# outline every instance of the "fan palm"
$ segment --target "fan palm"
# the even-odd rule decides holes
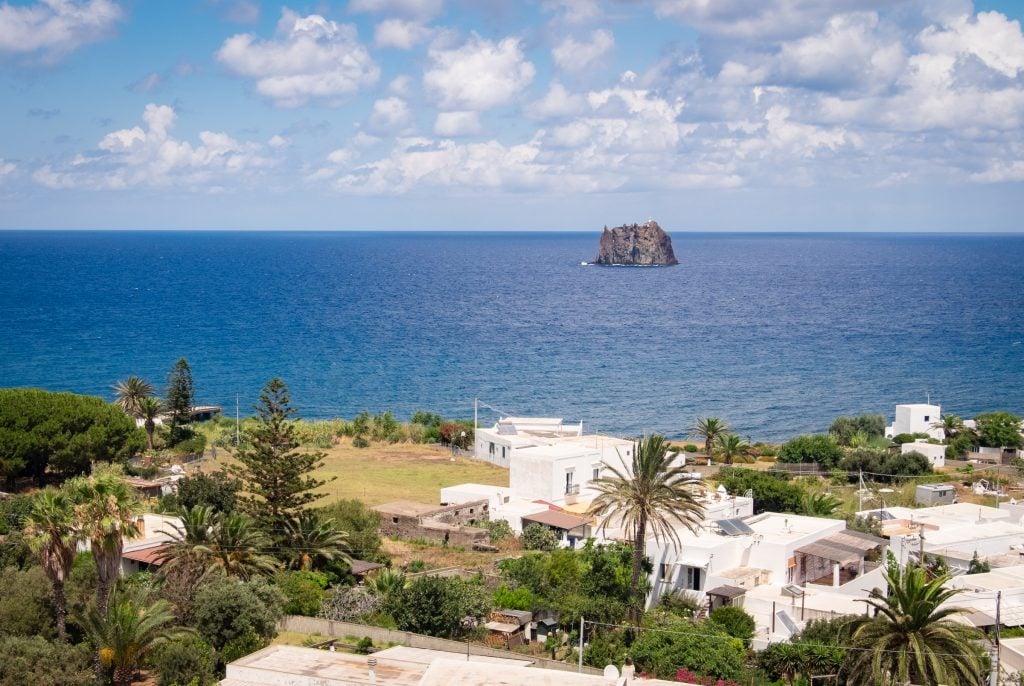
[[[255,521],[245,515],[239,514],[219,513],[215,518],[215,523],[211,535],[212,565],[221,569],[227,575],[244,580],[273,574],[278,568],[276,561],[264,552],[271,546],[271,542],[266,535],[257,528]]]
[[[673,466],[662,436],[656,434],[634,444],[630,465],[620,456],[621,468],[606,464],[610,474],[590,483],[597,494],[590,506],[588,514],[601,519],[601,527],[620,526],[630,535],[633,543],[633,566],[630,586],[631,606],[631,619],[640,621],[644,601],[640,594],[640,580],[648,530],[658,539],[665,538],[680,545],[676,527],[681,526],[695,532],[703,518],[703,508],[695,499],[687,487],[691,483],[689,475],[681,466]]]
[[[90,541],[92,554],[96,564],[98,580],[97,595],[97,607],[101,614],[105,614],[111,589],[119,574],[124,540],[136,537],[140,534],[137,519],[140,509],[134,492],[118,472],[107,471],[90,478],[78,478],[67,482],[68,491],[75,506],[75,515],[84,537]]]
[[[116,382],[113,387],[115,394],[115,403],[119,406],[128,414],[134,417],[140,416],[140,403],[142,399],[152,395],[154,389],[152,385],[140,377],[133,375]]]
[[[163,575],[183,569],[197,566],[202,568],[204,573],[211,567],[210,561],[214,555],[213,547],[213,533],[216,522],[216,515],[212,507],[200,505],[184,509],[181,517],[181,524],[175,524],[169,529],[161,529],[158,533],[168,536],[170,542],[160,550],[155,559],[161,566],[161,571]]]
[[[79,537],[73,506],[64,493],[49,489],[39,493],[33,501],[25,532],[31,549],[39,556],[43,570],[51,584],[58,634],[62,641],[66,636],[66,624],[67,606],[64,588],[74,562]]]
[[[712,455],[712,450],[714,443],[720,435],[723,435],[729,432],[729,427],[726,422],[716,417],[710,417],[704,418],[698,417],[697,424],[689,429],[690,437],[703,438],[704,442],[704,453],[710,458]]]
[[[722,458],[727,465],[731,465],[735,458],[748,454],[750,447],[746,440],[734,433],[718,434],[715,439],[713,450],[716,455]]]
[[[959,434],[963,432],[965,428],[964,422],[960,416],[953,414],[948,415],[944,415],[932,424],[930,428],[935,429],[941,429],[946,440],[948,441],[954,438]]]
[[[148,396],[141,399],[139,402],[136,416],[143,420],[143,426],[146,432],[148,440],[148,446],[150,450],[155,449],[154,434],[155,432],[156,420],[165,410],[163,403],[156,396]]]
[[[288,568],[309,571],[320,561],[341,560],[348,562],[351,558],[344,552],[348,545],[347,533],[334,528],[332,519],[322,519],[316,512],[304,511],[297,516],[290,518],[285,522],[284,537],[281,543],[281,557],[286,561]]]
[[[889,585],[889,596],[883,596],[876,591],[865,602],[874,608],[876,617],[860,617],[851,624],[853,645],[850,668],[851,683],[890,686],[905,684],[973,686],[983,683],[985,658],[984,653],[976,642],[980,635],[976,629],[954,621],[949,618],[967,610],[943,605],[962,590],[943,588],[950,576],[940,576],[929,580],[924,570],[917,567],[909,567],[903,570],[897,568],[887,571],[885,577]]]
[[[81,616],[80,621],[98,651],[100,663],[108,670],[112,670],[114,686],[129,686],[140,663],[151,650],[162,643],[193,633],[192,629],[176,626],[168,626],[176,619],[167,600],[159,600],[145,607],[130,597],[117,597],[105,614],[96,607],[92,607]]]

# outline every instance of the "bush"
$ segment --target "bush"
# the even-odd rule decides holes
[[[346,552],[357,559],[387,563],[388,559],[380,554],[381,540],[378,531],[380,518],[378,513],[368,508],[361,501],[353,499],[343,499],[319,509],[319,513],[323,518],[332,520],[335,528],[347,533],[348,547]],[[328,565],[327,569],[336,573],[349,566],[345,563],[338,562]]]
[[[486,527],[489,532],[491,542],[495,542],[514,537],[514,532],[507,520],[492,520],[487,522]]]
[[[483,616],[489,609],[485,589],[481,584],[456,577],[425,576],[417,579],[410,585],[389,597],[386,602],[386,609],[393,618],[400,630],[440,637],[451,638],[463,635],[473,627],[462,624],[466,617],[476,619]]]
[[[19,531],[24,527],[26,519],[33,507],[34,497],[30,495],[18,494],[0,498],[0,536],[6,535],[12,531]]]
[[[33,566],[23,571],[12,567],[0,571],[0,588],[4,589],[0,597],[0,635],[40,636],[44,638],[53,638],[56,633],[53,609],[51,605],[51,586],[41,567]]]
[[[528,550],[552,551],[558,547],[558,536],[549,528],[537,523],[532,523],[523,529],[522,540],[523,547]]]
[[[709,620],[722,627],[732,637],[741,639],[746,643],[753,638],[755,631],[755,620],[741,608],[733,606],[723,606],[712,611],[709,616]]]
[[[216,657],[214,649],[200,637],[192,635],[161,644],[155,648],[150,658],[150,663],[159,674],[158,686],[183,686],[194,683],[200,686],[207,686],[218,683],[215,675]]]
[[[684,451],[688,453],[695,453],[699,451],[698,446],[693,444],[686,444],[683,448]]]
[[[249,629],[226,644],[221,651],[221,658],[224,663],[230,663],[265,647],[269,644],[269,639],[256,633],[253,629]]]
[[[175,454],[183,456],[201,456],[205,450],[206,444],[206,437],[200,433],[193,433],[189,437],[175,444],[172,449]]]
[[[659,603],[660,609],[668,613],[680,616],[686,618],[691,618],[695,616],[700,606],[695,596],[685,591],[678,591],[661,596]]]
[[[241,489],[241,482],[232,477],[224,469],[210,474],[198,473],[184,477],[178,481],[176,495],[164,497],[165,504],[172,506],[179,511],[200,506],[207,506],[212,508],[217,512],[233,512],[236,506],[237,494]]]
[[[242,583],[231,579],[221,578],[205,586],[195,596],[194,625],[208,642],[222,652],[232,642],[236,642],[236,649],[251,645],[250,634],[265,642],[276,636],[276,627],[283,614],[285,598],[281,591],[261,579]]]
[[[23,686],[27,684],[34,686],[90,686],[96,683],[91,664],[91,652],[86,644],[72,645],[62,642],[51,642],[41,637],[26,637],[0,636],[0,686]]]
[[[369,447],[369,441],[362,436],[356,436],[352,442],[352,446],[356,448],[365,448]]]
[[[785,475],[765,472],[743,468],[733,468],[725,467],[718,472],[716,479],[731,493],[743,493],[752,489],[756,514],[767,511],[780,512],[800,512],[804,491],[797,485],[786,480]]]
[[[827,469],[831,469],[838,465],[843,456],[843,451],[833,437],[828,435],[803,435],[795,438],[783,445],[778,454],[778,461],[789,463],[814,463],[822,465]]]
[[[317,615],[324,600],[328,579],[326,575],[318,572],[304,571],[282,571],[275,575],[275,583],[285,597],[284,613],[312,617]]]
[[[638,672],[646,672],[663,679],[673,678],[682,664],[698,676],[709,676],[719,679],[734,679],[740,676],[743,669],[746,651],[741,640],[730,637],[720,626],[713,622],[694,623],[688,620],[677,620],[649,628],[665,630],[642,631],[629,650],[636,664]]]
[[[513,589],[503,583],[494,593],[493,598],[493,607],[501,609],[509,609],[527,611],[531,611],[534,609],[535,599],[532,593],[528,588],[521,586]]]
[[[373,647],[373,640],[368,636],[364,636],[357,644],[354,651],[356,654],[369,655]]]

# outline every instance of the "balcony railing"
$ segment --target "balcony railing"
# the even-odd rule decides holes
[[[579,495],[580,490],[580,486],[577,484],[570,484],[566,485],[565,492],[566,495]]]

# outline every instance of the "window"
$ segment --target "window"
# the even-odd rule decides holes
[[[502,459],[506,459],[506,447],[502,445],[501,454]]]
[[[923,421],[926,422],[928,422],[930,419],[930,417],[926,415],[926,416],[923,417]]]
[[[495,455],[495,445],[492,441],[489,445],[489,453],[491,456]]]
[[[599,467],[595,467],[594,469],[593,467],[593,472],[592,479],[596,481],[600,478],[600,469]]]
[[[672,570],[673,565],[666,563],[662,563],[660,566],[660,576],[662,581],[666,583],[670,583],[673,569]]]
[[[399,520],[400,519],[396,516],[393,516],[392,519],[392,523],[394,524],[398,524]]]
[[[687,567],[686,580],[686,589],[697,591],[701,590],[701,584],[702,570],[699,568],[691,567]]]

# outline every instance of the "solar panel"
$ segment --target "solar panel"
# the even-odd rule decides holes
[[[517,431],[514,424],[506,423],[498,423],[497,433],[500,435],[517,435]]]
[[[748,534],[752,534],[755,532],[741,519],[735,518],[733,519],[721,520],[717,522],[720,529],[722,529],[727,535],[734,536]]]

